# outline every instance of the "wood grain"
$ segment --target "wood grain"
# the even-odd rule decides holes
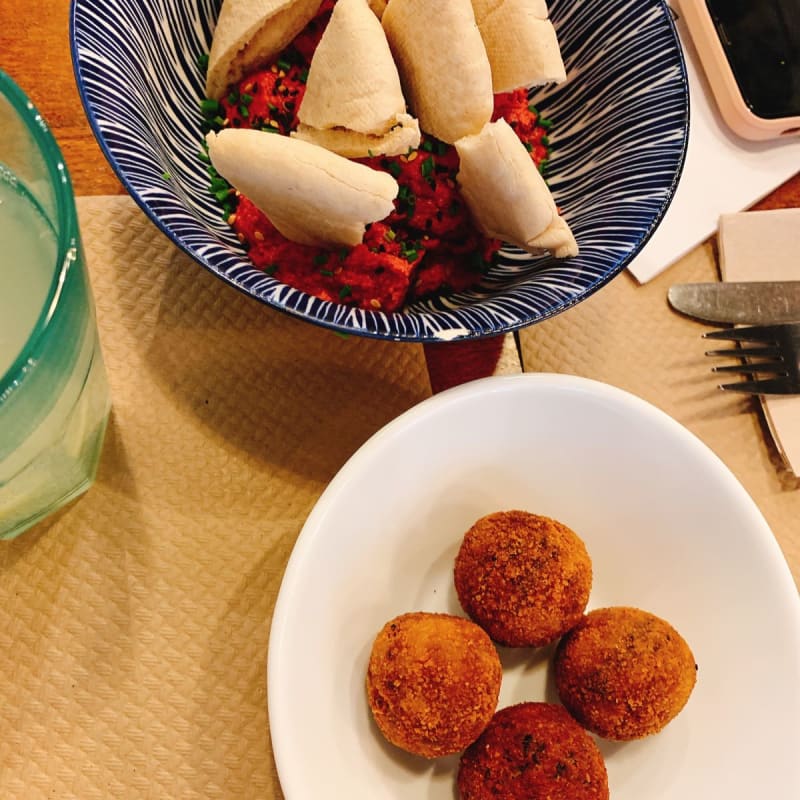
[[[49,123],[62,149],[77,195],[121,194],[125,191],[106,160],[92,133],[79,97],[71,62],[69,38],[70,0],[28,0],[23,9],[19,0],[0,0],[0,68],[7,72],[23,87]],[[759,203],[758,208],[800,207],[800,172],[796,176]]]
[[[16,0],[0,0],[0,68],[6,72],[23,88],[47,121],[61,148],[77,195],[124,194],[124,189],[110,167],[94,137],[80,101],[70,56],[69,25],[70,3],[66,0],[31,0],[24,5]]]

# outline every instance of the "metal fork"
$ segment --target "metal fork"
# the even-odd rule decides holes
[[[800,394],[800,322],[724,329],[703,334],[705,339],[728,340],[739,345],[728,349],[707,350],[706,356],[731,357],[741,359],[742,363],[712,367],[714,373],[749,375],[751,379],[720,385],[720,389],[755,394]]]

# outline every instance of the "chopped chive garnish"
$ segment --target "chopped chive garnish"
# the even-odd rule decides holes
[[[204,116],[211,120],[221,112],[221,107],[218,101],[208,98],[204,98],[200,103],[201,110]]]
[[[199,70],[203,73],[207,72],[209,61],[209,53],[204,53],[197,56],[196,63]]]
[[[345,284],[340,288],[339,293],[339,299],[342,300],[351,295],[352,295],[352,290],[349,285]]]
[[[328,260],[329,254],[327,253],[320,253],[315,256],[314,257],[313,261],[316,266],[320,266],[326,264]]]
[[[322,268],[320,270],[320,274],[326,277],[331,277],[335,274],[330,269]]]
[[[427,158],[422,161],[421,168],[421,173],[422,177],[426,178],[430,177],[433,172],[434,166],[434,162],[432,158]]]

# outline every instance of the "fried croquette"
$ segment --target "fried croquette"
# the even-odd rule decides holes
[[[458,752],[474,741],[487,725],[496,709],[502,676],[502,668],[497,651],[487,634],[470,620],[452,615],[426,612],[411,612],[399,616],[386,623],[374,641],[367,671],[368,702],[377,725],[388,741],[409,752],[429,759]]]
[[[557,639],[580,620],[587,604],[592,582],[592,563],[584,543],[573,530],[556,520],[519,510],[511,510],[487,515],[475,522],[465,535],[455,561],[454,576],[457,595],[465,612],[499,644],[518,647],[545,645]]]
[[[603,757],[591,736],[559,705],[540,702],[526,702],[504,708],[497,712],[483,733],[462,755],[457,780],[461,800],[609,800],[609,790],[607,773]]]
[[[695,685],[697,668],[693,654],[685,640],[668,622],[648,612],[628,607],[611,607],[591,611],[558,644],[554,661],[556,685],[561,701],[580,724],[604,738],[621,741],[641,738],[659,732],[684,708]]]

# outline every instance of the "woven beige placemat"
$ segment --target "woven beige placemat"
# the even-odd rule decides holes
[[[315,500],[346,459],[378,428],[431,393],[421,346],[342,338],[268,309],[218,281],[176,250],[127,198],[80,198],[79,207],[114,404],[97,483],[89,493],[51,520],[0,547],[0,798],[281,798],[269,745],[265,681],[266,651],[271,613],[290,548]],[[719,394],[702,354],[701,325],[669,312],[664,297],[670,281],[713,278],[713,252],[706,248],[643,287],[625,273],[581,306],[521,333],[526,369],[578,373],[623,387],[658,405],[699,435],[730,466],[764,511],[799,578],[800,574],[800,492],[767,443],[754,401]]]
[[[710,240],[647,285],[640,285],[626,272],[579,305],[550,320],[521,332],[523,359],[526,371],[545,371],[576,374],[610,383],[634,394],[659,407],[699,437],[721,458],[757,503],[776,536],[791,567],[796,583],[800,584],[800,481],[783,465],[764,422],[757,399],[718,390],[719,379],[710,370],[713,362],[703,354],[709,346],[700,336],[712,328],[670,310],[666,297],[668,287],[674,283],[718,280],[715,240]]]
[[[79,210],[113,399],[113,412],[95,487],[56,517],[0,548],[0,799],[77,798],[278,798],[280,791],[269,747],[265,682],[266,651],[271,613],[289,551],[314,501],[347,458],[379,427],[431,394],[421,346],[341,337],[269,309],[220,282],[174,248],[127,197],[79,199]]]

